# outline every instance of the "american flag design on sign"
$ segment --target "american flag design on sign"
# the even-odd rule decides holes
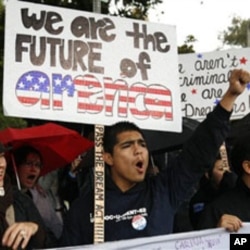
[[[141,119],[147,119],[148,117],[152,117],[156,119],[161,119],[163,116],[165,120],[172,120],[173,118],[172,105],[173,107],[172,100],[171,91],[167,88],[159,84],[153,84],[148,86],[142,83],[135,83],[130,88],[130,93],[129,102],[131,103],[130,110],[134,117]],[[140,111],[138,108],[137,102],[143,103],[144,107]]]
[[[50,109],[50,98],[52,94],[53,100],[53,109],[63,109],[63,92],[67,91],[66,92],[68,96],[73,97],[75,89],[71,76],[66,74],[63,78],[61,74],[52,74],[52,90],[51,87],[50,81],[47,75],[42,72],[36,71],[29,71],[21,76],[18,81],[16,85],[16,95],[20,103],[21,103],[25,106],[31,106],[37,104],[40,100],[42,109]]]
[[[130,112],[139,119],[145,119],[151,116],[157,119],[164,118],[166,120],[173,120],[173,107],[171,91],[167,88],[158,84],[153,84],[148,86],[142,83],[136,83],[129,87],[126,81],[120,80],[113,81],[112,78],[107,77],[103,79],[104,85],[104,91],[101,84],[93,75],[86,75],[84,76],[79,76],[74,79],[74,83],[76,87],[78,95],[78,112],[98,113],[105,109],[105,116],[113,116],[115,112],[120,117],[127,117],[129,111]]]
[[[60,74],[53,74],[52,80],[53,84],[53,109],[58,110],[62,110],[63,108],[63,92],[67,91],[66,92],[69,97],[75,96],[74,95],[75,87],[73,83],[72,78],[70,75],[67,75],[62,78],[62,75]]]
[[[77,108],[78,112],[84,112],[88,111],[88,113],[96,114],[101,112],[103,108],[103,100],[102,87],[99,81],[92,75],[87,74],[83,76],[78,76],[74,79],[74,83],[77,90],[78,97],[77,104],[78,102]]]
[[[119,114],[120,117],[126,117],[129,103],[128,98],[128,87],[125,81],[120,79],[113,82],[112,78],[105,78],[105,98],[106,106],[105,111],[106,109],[106,115],[110,116],[114,116],[113,115],[114,112],[118,114]],[[114,111],[114,100],[118,92],[119,94],[119,101],[118,99],[119,104],[116,109],[118,109]]]
[[[16,85],[16,95],[20,103],[21,103],[25,106],[30,106],[34,105],[40,101],[41,101],[41,109],[45,109],[49,108],[50,96],[50,88],[49,79],[46,74],[43,73],[38,71],[29,71],[21,76],[18,81]]]

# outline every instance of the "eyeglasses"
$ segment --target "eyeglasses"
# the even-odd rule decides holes
[[[39,162],[28,161],[23,164],[29,167],[33,167],[32,166],[39,168],[43,167],[41,166],[43,165]]]

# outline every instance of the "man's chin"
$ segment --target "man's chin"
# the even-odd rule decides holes
[[[145,176],[141,177],[143,176],[136,178],[135,182],[138,183],[143,182],[145,178]]]

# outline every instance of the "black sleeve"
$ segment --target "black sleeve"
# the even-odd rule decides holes
[[[191,137],[184,145],[182,151],[175,161],[167,166],[167,170],[165,176],[166,182],[169,186],[169,194],[171,198],[171,202],[173,206],[177,206],[190,195],[190,193],[194,187],[199,181],[205,171],[212,167],[220,146],[229,134],[230,126],[229,120],[231,113],[222,108],[220,105],[217,105],[213,111],[207,115],[207,118],[201,123],[199,125]]]
[[[197,229],[200,230],[214,228],[216,228],[220,218],[222,216],[215,208],[214,203],[209,203],[211,204],[208,204],[203,212],[200,217],[197,225]]]
[[[62,201],[68,201],[70,205],[79,195],[79,188],[77,180],[77,177],[74,177],[70,175],[70,167],[68,166],[63,169],[59,171],[59,177],[58,175],[59,181],[58,193]]]
[[[207,170],[212,167],[215,159],[218,152],[219,148],[227,137],[229,133],[230,129],[230,124],[229,120],[231,113],[222,108],[220,105],[217,105],[213,111],[207,115],[207,118],[201,123],[199,125],[196,130],[186,144],[184,144],[184,150],[187,154],[186,158],[190,160],[198,169],[203,168],[203,170]]]

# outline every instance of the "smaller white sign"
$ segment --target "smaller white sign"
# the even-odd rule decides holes
[[[244,69],[249,71],[250,67],[250,48],[245,48],[241,49],[233,49],[221,51],[217,51],[206,53],[196,53],[179,55],[179,82],[181,90],[181,99],[182,115],[185,117],[201,121],[205,119],[207,114],[216,106],[229,87],[229,78],[231,70],[238,68]],[[249,113],[250,107],[250,83],[248,83],[247,88],[237,99],[234,105],[234,109],[232,114],[231,119],[238,119],[242,118]]]

